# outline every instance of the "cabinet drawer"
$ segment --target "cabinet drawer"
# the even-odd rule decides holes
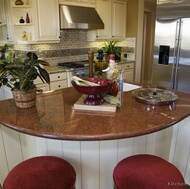
[[[122,69],[130,69],[134,68],[134,64],[129,64],[131,63],[127,64],[123,64],[122,66]]]
[[[37,84],[35,85],[39,84],[43,84],[43,82],[38,76],[37,79],[34,80],[34,84]],[[44,80],[44,82],[45,82],[45,81]]]
[[[55,81],[50,83],[50,90],[55,90],[65,88],[67,88],[67,80],[62,80],[58,81]]]
[[[44,92],[49,91],[49,85],[46,83],[42,84],[38,84],[36,85],[37,89],[41,89],[43,93]]]
[[[66,79],[67,75],[66,77],[66,72],[59,72],[61,73],[57,73],[49,74],[50,78],[50,82],[51,82],[54,81],[52,82],[56,81]]]

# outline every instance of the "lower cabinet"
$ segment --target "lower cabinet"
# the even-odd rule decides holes
[[[61,80],[59,81],[55,81],[50,83],[50,90],[53,90],[65,88],[67,87],[67,80]]]
[[[61,72],[57,73],[54,73],[50,74],[50,90],[53,90],[60,89],[68,87],[67,82],[67,76],[66,72]]]
[[[4,100],[4,95],[3,90],[4,89],[0,88],[0,100]]]
[[[43,83],[41,79],[39,77],[35,80],[34,81],[35,86],[36,85],[38,92],[45,92],[51,90],[49,88],[49,84],[45,83]]]
[[[7,86],[2,86],[0,89],[0,100],[4,100],[13,98],[13,96],[10,88],[6,87]]]
[[[54,90],[66,88],[68,87],[67,75],[66,72],[60,72],[56,73],[49,73],[50,79],[50,85],[46,83],[43,83],[41,79],[38,77],[35,81],[34,79],[34,84],[36,85],[38,92],[45,92],[50,90]],[[2,86],[0,89],[0,100],[3,100],[13,98],[12,94],[11,89],[5,86]]]
[[[124,70],[123,75],[123,79],[130,82],[134,81],[134,62],[129,62],[131,63],[118,63],[118,67],[119,71]]]
[[[50,84],[44,83],[40,84],[36,84],[37,90],[39,92],[45,92],[50,90],[49,85]]]
[[[57,73],[49,73],[50,79],[50,84],[44,83],[42,82],[40,78],[37,78],[34,83],[35,83],[38,89],[42,91],[39,92],[45,92],[51,90],[55,90],[64,88],[68,87],[67,82],[67,76],[66,72],[59,72]]]

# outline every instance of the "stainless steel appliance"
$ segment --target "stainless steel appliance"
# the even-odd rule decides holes
[[[72,86],[71,85],[71,77],[73,76],[77,76],[81,78],[89,77],[89,62],[87,61],[79,61],[77,62],[72,62],[62,63],[58,63],[58,65],[64,67],[69,68],[67,69],[67,73],[68,87]]]
[[[87,7],[75,6],[65,5],[61,5],[59,6],[60,22],[60,28],[63,29],[104,29],[104,24],[102,20],[98,14],[95,8]]]
[[[156,24],[155,37],[154,56],[154,60],[152,74],[152,84],[155,85],[173,89],[190,93],[190,31],[189,33],[190,25],[190,18],[182,18],[176,20],[172,19],[168,20],[157,20]]]

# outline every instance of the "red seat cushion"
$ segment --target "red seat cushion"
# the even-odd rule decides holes
[[[185,188],[185,183],[182,175],[180,172],[174,165],[159,157],[151,155],[134,155],[136,156],[131,156],[124,159],[119,162],[115,168],[113,174],[115,184],[118,189],[164,189],[168,188],[183,189]]]
[[[35,157],[22,162],[13,168],[9,173],[7,177],[4,182],[3,189],[57,189],[73,189],[73,188],[75,184],[76,177],[76,173],[73,167],[66,161],[60,158],[51,156],[42,156],[38,157]]]

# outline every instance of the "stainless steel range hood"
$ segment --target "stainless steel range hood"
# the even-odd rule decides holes
[[[95,9],[96,8],[83,7],[75,6],[61,5],[59,6],[60,18],[60,28],[63,29],[104,29],[104,24],[100,17]]]

